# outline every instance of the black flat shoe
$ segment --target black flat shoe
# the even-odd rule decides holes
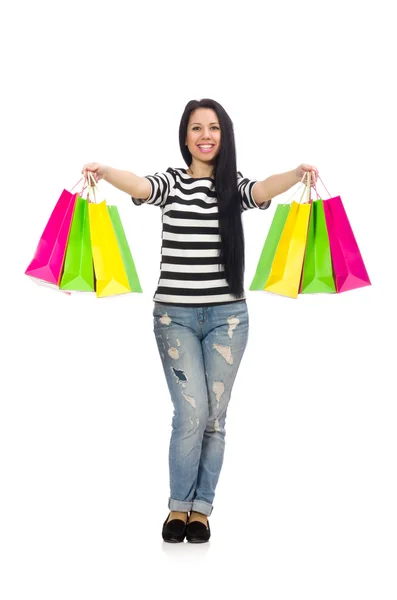
[[[207,542],[211,535],[210,526],[207,518],[207,526],[199,521],[193,521],[188,523],[186,527],[186,538],[188,542],[193,543],[200,543]]]
[[[179,519],[173,519],[167,523],[170,513],[169,514],[163,525],[162,532],[162,536],[164,541],[174,543],[183,542],[186,534],[186,524],[183,520]]]

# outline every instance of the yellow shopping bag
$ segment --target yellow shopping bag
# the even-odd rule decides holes
[[[293,201],[282,233],[272,265],[270,273],[263,290],[273,293],[294,298],[298,297],[300,283],[305,253],[308,230],[311,208],[311,204],[309,199],[310,187],[310,172],[308,175],[307,192],[308,202],[303,204]]]
[[[117,295],[131,292],[131,289],[116,236],[106,202],[103,201],[97,204],[90,202],[88,206],[93,260],[96,282],[96,293],[97,297],[101,297]]]

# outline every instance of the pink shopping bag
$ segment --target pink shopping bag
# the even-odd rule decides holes
[[[76,202],[77,193],[73,193],[64,189],[55,206],[44,230],[41,236],[33,258],[26,270],[25,274],[40,282],[58,286],[61,278],[67,244],[74,210]]]
[[[336,196],[323,201],[324,210],[328,232],[335,284],[337,293],[343,292],[370,285],[371,283],[365,265],[340,196]]]

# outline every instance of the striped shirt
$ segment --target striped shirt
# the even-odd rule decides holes
[[[162,237],[160,275],[153,301],[162,303],[196,307],[234,302],[246,298],[235,299],[230,293],[230,288],[224,276],[224,266],[219,260],[221,245],[221,238],[219,232],[218,209],[214,180],[208,177],[192,178],[184,168],[168,168],[166,172],[160,172],[146,176],[151,185],[151,194],[147,201],[132,197],[134,205],[151,204],[162,208]],[[242,211],[254,208],[266,209],[271,204],[270,200],[262,205],[256,205],[252,195],[252,189],[257,180],[246,179],[238,170],[237,181]]]

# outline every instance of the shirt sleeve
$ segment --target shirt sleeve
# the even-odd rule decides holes
[[[142,204],[152,204],[157,206],[164,207],[168,197],[175,184],[175,180],[172,169],[168,168],[166,172],[157,172],[153,175],[146,175],[145,178],[149,181],[151,188],[151,192],[149,197],[147,200],[136,198],[132,196],[131,197],[133,203],[138,206]]]
[[[241,207],[243,211],[253,208],[258,208],[264,210],[268,208],[271,204],[271,200],[265,202],[264,204],[258,205],[255,201],[253,197],[252,192],[254,186],[257,181],[256,179],[251,180],[244,177],[239,170],[237,173],[237,184],[241,199]]]

